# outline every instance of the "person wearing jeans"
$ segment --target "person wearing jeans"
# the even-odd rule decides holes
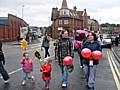
[[[48,35],[46,34],[48,33],[46,33],[43,39],[42,46],[43,48],[44,46],[45,52],[45,58],[48,56],[50,56],[48,49],[49,50],[50,43],[50,39]]]
[[[62,79],[62,85],[63,87],[67,87],[68,81],[68,73],[67,66],[65,65],[63,66]]]
[[[83,69],[85,73],[87,80],[88,84],[88,88],[93,87],[94,90],[94,88],[95,78],[97,65],[94,65],[91,67],[85,64],[83,66],[84,68]]]
[[[94,90],[95,78],[97,65],[99,64],[99,61],[94,59],[93,57],[88,57],[90,58],[83,58],[83,68],[87,81],[87,86],[88,90]],[[87,48],[91,50],[91,52],[95,51],[98,50],[96,51],[101,51],[101,46],[97,40],[97,38],[96,34],[92,33],[89,33],[88,37],[88,41],[82,44],[84,45],[80,46],[82,47],[77,50],[80,52],[85,48]],[[91,63],[92,60],[92,65]]]
[[[8,83],[9,81],[9,76],[2,63],[1,61],[0,64],[0,72],[3,78],[5,83]]]
[[[31,58],[29,56],[28,52],[24,52],[23,55],[21,62],[24,76],[22,83],[22,85],[25,85],[26,84],[26,80],[30,79],[33,80],[34,80],[34,76],[31,75],[31,74],[33,71],[33,62]]]
[[[8,83],[9,82],[9,78],[10,78],[7,72],[4,67],[5,63],[5,59],[2,49],[2,42],[0,40],[0,74],[1,74],[3,78],[5,83]]]

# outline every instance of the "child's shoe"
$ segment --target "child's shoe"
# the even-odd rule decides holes
[[[31,76],[31,80],[34,81],[34,76]]]
[[[47,86],[46,85],[45,90],[49,90],[49,87]]]
[[[62,86],[62,88],[66,88],[67,86],[67,84],[63,83]]]
[[[24,81],[23,79],[22,85],[25,85],[26,83],[25,79]]]

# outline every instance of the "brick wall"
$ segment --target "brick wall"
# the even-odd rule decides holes
[[[13,15],[9,14],[8,17],[8,26],[4,25],[0,25],[0,40],[5,41],[10,41],[17,40],[17,36],[20,35],[20,27],[27,26],[29,25],[23,20]]]

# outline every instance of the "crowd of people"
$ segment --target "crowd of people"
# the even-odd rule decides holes
[[[88,58],[82,56],[81,52],[86,48],[90,50],[92,52],[97,51],[95,50],[102,52],[102,42],[99,42],[98,38],[95,33],[91,32],[90,31],[88,35],[86,35],[83,33],[76,36],[75,35],[75,40],[73,44],[73,42],[69,37],[67,30],[63,30],[60,35],[60,36],[56,41],[55,47],[56,51],[55,53],[57,56],[58,62],[59,68],[60,66],[62,80],[60,81],[62,82],[61,84],[62,88],[67,88],[69,81],[68,82],[69,72],[71,72],[74,70],[74,66],[73,62],[74,54],[75,51],[79,53],[78,54],[80,59],[80,66],[83,70],[85,74],[87,85],[88,90],[94,90],[94,88],[96,72],[97,65],[99,64],[99,60],[96,60],[92,57],[91,56]],[[52,79],[51,75],[52,69],[52,65],[50,59],[49,46],[50,48],[50,39],[48,35],[47,36],[47,32],[43,38],[42,47],[44,47],[45,51],[45,55],[44,62],[40,67],[40,72],[42,72],[42,78],[45,83],[45,90],[49,90],[50,82],[51,78]],[[34,81],[34,75],[33,77],[31,73],[32,73],[34,69],[33,68],[33,61],[30,57],[28,52],[25,51],[23,54],[22,61],[21,59],[22,68],[24,76],[23,78],[22,85],[24,85],[26,84],[26,80],[28,80],[30,79]],[[0,41],[0,72],[3,77],[3,78],[5,81],[5,83],[8,83],[10,77],[9,76],[7,72],[4,68],[5,60],[4,55],[2,51],[2,44]],[[41,59],[41,57],[38,58]],[[102,38],[101,36],[100,39]],[[39,52],[38,54],[40,54]]]

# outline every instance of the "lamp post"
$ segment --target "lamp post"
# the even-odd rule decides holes
[[[100,23],[101,19],[99,19],[99,33],[101,33],[101,27]]]
[[[24,17],[24,5],[22,5],[22,20]]]

